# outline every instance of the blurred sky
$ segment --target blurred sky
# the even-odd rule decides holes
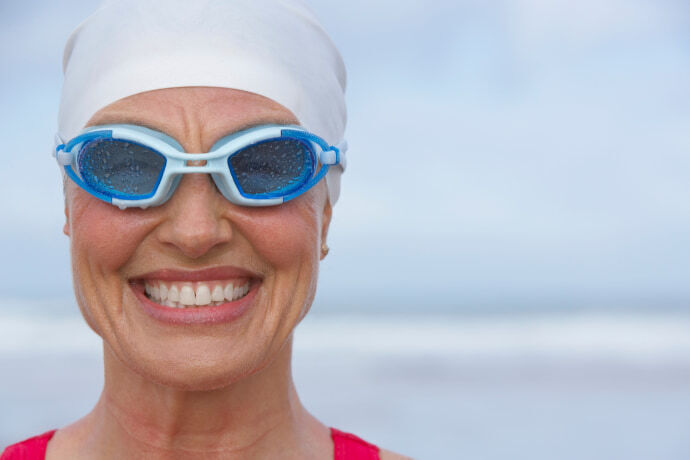
[[[656,308],[690,305],[690,45],[690,4],[685,0],[572,0],[330,1],[311,2],[341,50],[348,67],[349,161],[329,238],[331,252],[323,265],[318,301],[320,308],[396,309],[527,308],[536,306],[558,308],[647,306]],[[6,260],[0,267],[0,298],[70,298],[71,292],[67,238],[60,232],[63,220],[60,174],[50,155],[60,92],[62,47],[70,31],[99,3],[95,0],[28,0],[0,2],[0,130],[4,152],[0,176],[0,252]]]

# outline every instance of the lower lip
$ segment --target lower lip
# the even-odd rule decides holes
[[[144,312],[149,316],[158,321],[169,324],[185,325],[202,324],[215,324],[232,322],[244,314],[251,306],[257,294],[259,283],[251,283],[249,292],[242,298],[235,301],[225,303],[215,306],[179,308],[168,307],[155,303],[146,296],[142,285],[130,285]]]

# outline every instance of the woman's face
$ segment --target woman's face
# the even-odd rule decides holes
[[[175,193],[164,205],[143,210],[138,208],[121,209],[96,199],[68,180],[65,231],[71,239],[72,268],[77,301],[89,325],[104,339],[107,348],[129,368],[148,379],[170,386],[188,389],[210,389],[227,385],[263,368],[276,356],[310,306],[315,292],[321,244],[328,228],[331,211],[323,181],[304,195],[282,205],[270,207],[243,207],[231,204],[219,192],[207,174],[184,175]],[[137,124],[162,131],[179,141],[187,152],[206,152],[221,137],[249,126],[269,123],[296,124],[295,115],[277,103],[255,94],[220,88],[174,88],[142,93],[114,103],[95,114],[88,125],[115,123]],[[145,294],[146,288],[192,292],[206,306],[206,287],[212,297],[219,294],[219,287],[227,294],[229,284],[232,298],[210,306],[189,307],[179,316],[166,314],[172,309],[156,305],[165,301]]]

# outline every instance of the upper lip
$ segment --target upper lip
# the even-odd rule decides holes
[[[229,266],[216,267],[198,270],[189,271],[176,269],[162,269],[149,272],[132,278],[132,279],[143,280],[176,281],[198,282],[239,278],[261,278],[261,276],[251,271],[237,267]]]

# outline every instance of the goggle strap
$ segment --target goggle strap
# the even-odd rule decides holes
[[[54,158],[57,158],[58,153],[63,150],[64,150],[65,144],[61,137],[56,133],[54,137],[54,146],[51,153]]]
[[[337,144],[336,145],[336,149],[337,147],[341,154],[344,154],[348,149],[348,144],[346,140],[344,138],[342,141]]]
[[[319,159],[322,165],[330,165],[328,166],[340,165],[344,171],[344,166],[345,162],[344,155],[347,148],[347,144],[346,141],[343,141],[336,146],[331,146],[327,148],[322,150],[319,156]],[[340,148],[343,146],[344,150]]]
[[[67,166],[72,164],[73,160],[73,152],[66,152],[64,149],[64,144],[58,146],[54,152],[54,156],[59,164],[62,166]]]
[[[345,172],[346,166],[346,154],[348,147],[347,141],[344,139],[329,150],[335,150],[336,154],[336,161],[332,164],[340,166],[341,170]]]

